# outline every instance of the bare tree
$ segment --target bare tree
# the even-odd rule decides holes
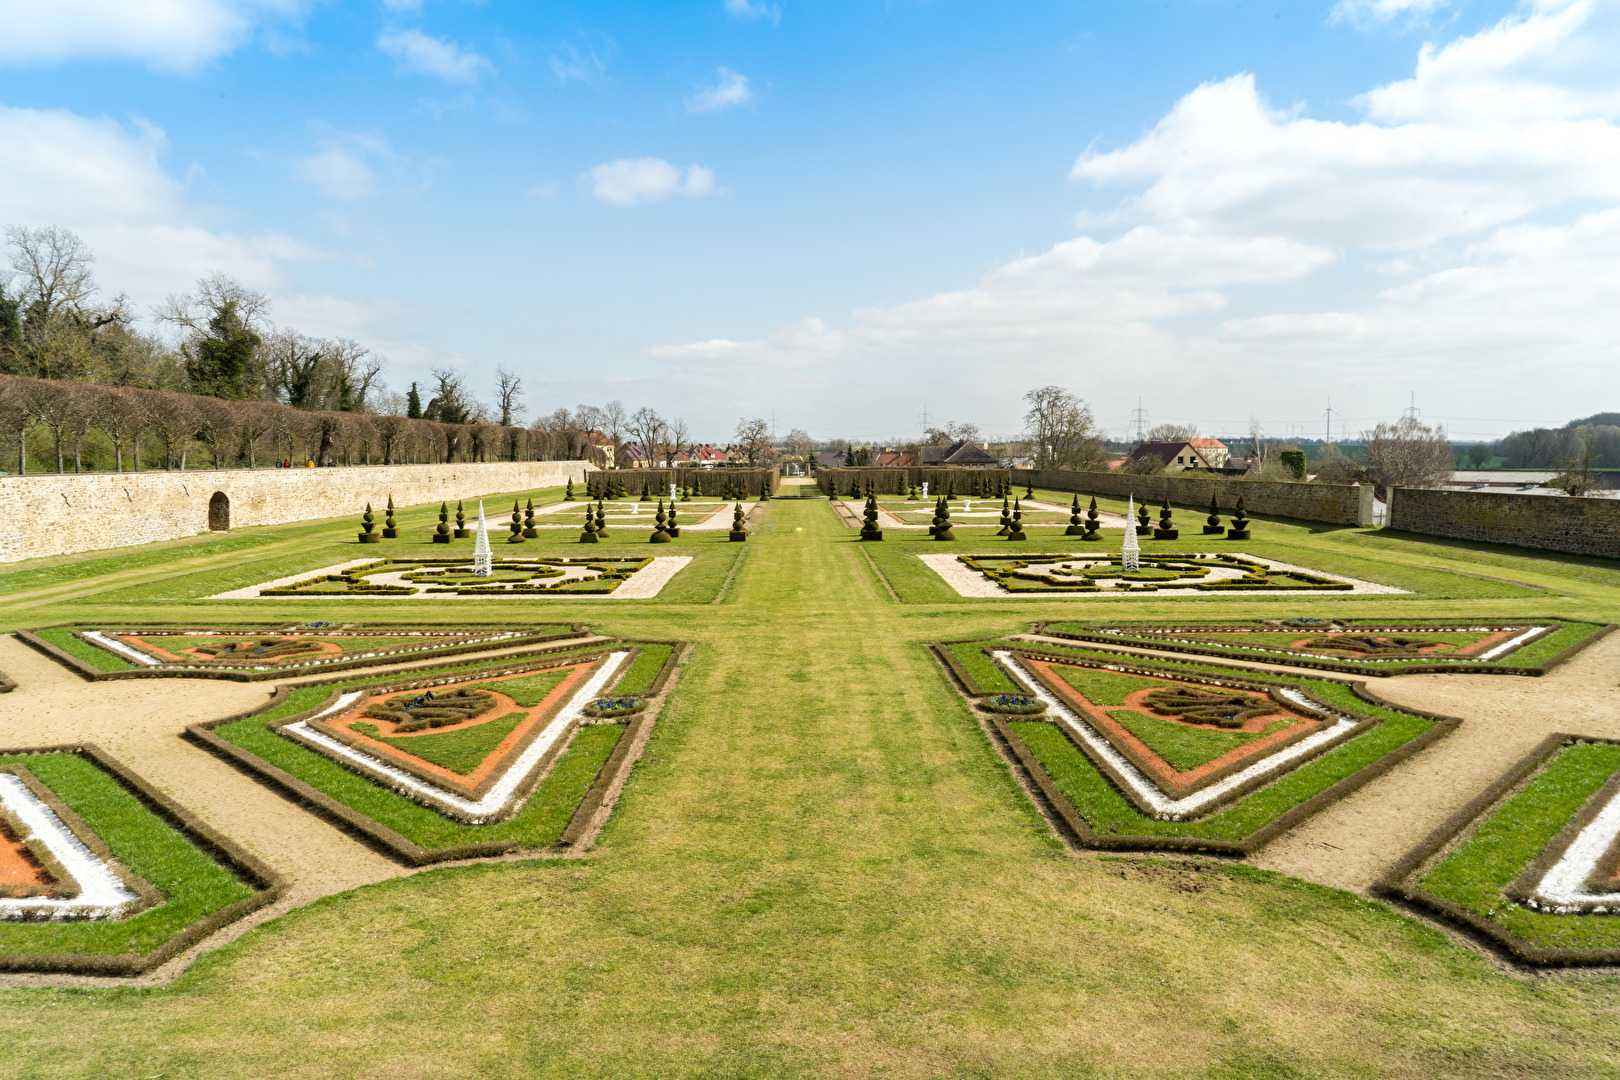
[[[736,431],[737,444],[746,455],[750,466],[756,465],[764,455],[770,444],[769,438],[770,430],[768,423],[764,419],[756,418],[751,420],[740,421]]]
[[[670,463],[672,467],[683,453],[690,454],[694,447],[694,441],[687,423],[684,419],[678,417],[669,421],[666,428],[666,437],[669,445]]]
[[[1568,456],[1564,458],[1561,472],[1548,481],[1548,486],[1561,490],[1571,497],[1581,497],[1598,487],[1593,471],[1594,457],[1594,438],[1590,430],[1578,430],[1581,447],[1579,456]]]
[[[629,421],[630,432],[639,444],[645,465],[656,467],[661,459],[661,449],[666,441],[666,422],[651,407],[643,406],[632,415]]]
[[[275,413],[277,406],[268,403],[254,402],[238,406],[238,433],[246,450],[249,468],[256,468],[256,453],[259,442],[275,429]]]
[[[396,415],[384,415],[374,418],[373,423],[383,456],[383,465],[395,465],[402,440],[406,433],[408,422],[404,417]]]
[[[10,265],[22,283],[18,291],[22,307],[29,312],[29,318],[48,319],[62,308],[78,310],[84,307],[97,289],[92,268],[95,256],[75,233],[59,226],[49,225],[39,227],[11,226],[6,229],[6,239],[10,254]]]
[[[1195,425],[1164,423],[1151,428],[1146,434],[1143,441],[1148,442],[1184,442],[1198,437],[1198,430]]]
[[[509,427],[520,420],[527,410],[520,400],[523,394],[521,377],[504,366],[498,366],[496,371],[497,379],[497,398],[500,415],[499,424],[503,427]]]
[[[233,408],[222,400],[209,398],[196,400],[196,431],[201,440],[208,445],[213,458],[214,469],[222,468],[225,459],[237,442],[238,415],[245,410]]]
[[[1415,417],[1406,416],[1395,423],[1381,423],[1371,430],[1362,433],[1367,471],[1381,491],[1391,486],[1412,487],[1431,486],[1451,476],[1455,467],[1455,458],[1443,426],[1429,427]]]
[[[180,470],[184,471],[188,454],[197,432],[199,417],[199,410],[192,396],[155,392],[145,392],[152,429],[164,446],[166,469],[175,469],[177,461]]]
[[[135,426],[134,419],[140,408],[132,396],[121,388],[110,388],[99,394],[91,416],[91,425],[106,437],[113,447],[116,472],[123,472],[123,448],[130,440]]]
[[[1106,456],[1104,445],[1090,409],[1082,400],[1061,387],[1050,385],[1026,393],[1025,400],[1030,406],[1025,418],[1027,432],[1034,451],[1035,467],[1041,469],[1095,470],[1104,467]]]
[[[783,441],[784,448],[789,455],[802,458],[807,460],[814,451],[814,441],[804,429],[793,428]]]
[[[629,415],[622,402],[615,399],[597,411],[597,418],[601,429],[608,437],[612,445],[613,464],[618,465],[623,442],[623,437],[629,429]]]

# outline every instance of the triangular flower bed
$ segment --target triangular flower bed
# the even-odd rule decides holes
[[[189,727],[187,735],[287,791],[310,807],[368,836],[412,864],[573,845],[587,839],[592,814],[624,782],[655,717],[683,646],[672,642],[606,642],[502,661],[478,662],[386,680],[334,680],[282,685],[268,706],[240,717]]]
[[[93,745],[0,752],[0,969],[130,975],[148,971],[225,925],[274,900],[286,887],[279,876],[239,846],[212,830]]]
[[[1469,929],[1524,962],[1540,965],[1620,965],[1620,741],[1555,733],[1401,859],[1375,886],[1376,891],[1414,903]]]
[[[64,625],[17,632],[20,639],[91,679],[187,676],[245,681],[278,679],[306,671],[360,668],[474,652],[521,647],[585,636],[588,632],[583,626],[558,624],[523,627],[391,627],[308,622],[264,627],[231,627],[103,625]]]
[[[1355,672],[1378,676],[1445,671],[1540,675],[1614,630],[1614,626],[1549,617],[1467,621],[1300,618],[1220,622],[1036,623],[1034,633],[1047,637],[1138,646],[1163,651],[1274,662],[1291,666]]]
[[[935,650],[996,733],[1015,767],[1024,773],[1068,830],[1085,846],[1119,850],[1195,850],[1247,854],[1451,729],[1457,720],[1391,708],[1363,687],[1306,678],[1271,678],[1208,665],[1155,661],[1009,641],[940,644]]]

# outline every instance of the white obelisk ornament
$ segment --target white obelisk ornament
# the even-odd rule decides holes
[[[491,576],[492,572],[492,556],[489,543],[483,503],[480,499],[473,558],[473,575],[481,577]]]
[[[1139,570],[1139,546],[1136,529],[1134,510],[1134,495],[1128,500],[1128,508],[1126,517],[1125,536],[1122,548],[1122,569],[1127,572],[1133,572]]]

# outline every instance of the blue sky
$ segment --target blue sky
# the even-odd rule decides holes
[[[311,3],[298,0],[66,0],[9,11],[0,51],[1,222],[73,226],[98,251],[101,284],[147,307],[216,268],[272,295],[276,321],[314,334],[351,336],[386,356],[393,390],[448,363],[486,395],[498,362],[524,373],[534,411],[613,398],[686,417],[701,437],[724,439],[743,414],[824,436],[907,437],[923,413],[1015,434],[1026,389],[1056,381],[1088,399],[1104,427],[1122,434],[1139,395],[1149,417],[1235,434],[1257,418],[1275,434],[1319,435],[1330,397],[1343,431],[1397,416],[1410,399],[1465,440],[1620,406],[1614,271],[1620,268],[1620,77],[1612,73],[1615,5],[1583,0],[1506,4],[1347,0],[1336,3],[823,3],[714,0],[683,4]]]

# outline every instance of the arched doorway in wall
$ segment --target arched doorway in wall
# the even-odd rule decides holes
[[[217,491],[210,497],[208,515],[208,528],[212,531],[228,531],[230,527],[230,500],[224,492]]]

